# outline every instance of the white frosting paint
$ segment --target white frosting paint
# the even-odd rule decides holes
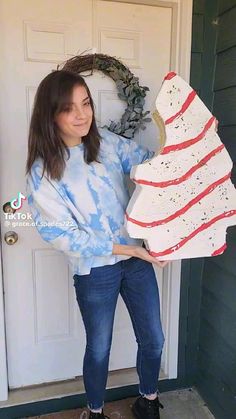
[[[232,162],[226,149],[224,148],[195,170],[187,179],[176,185],[158,187],[136,183],[136,187],[127,209],[128,216],[140,222],[149,223],[165,219],[183,208],[195,198],[209,187],[231,172],[232,168]],[[161,225],[151,227],[138,225],[130,221],[125,222],[130,237],[145,239],[147,246],[151,252],[159,253],[175,246],[203,225],[219,215],[229,211],[236,210],[236,192],[232,183],[229,179],[218,185],[193,205],[189,205],[186,211],[172,220]],[[133,167],[130,175],[131,179],[153,182],[163,182],[179,178],[184,175],[202,159],[222,144],[215,130],[215,123],[214,121],[202,139],[187,148],[171,151],[167,154],[160,154],[140,165]],[[183,246],[164,256],[158,256],[159,260],[209,256],[224,245],[227,227],[236,224],[236,211],[233,216],[219,220],[187,241]],[[198,136],[202,131],[212,115],[197,95],[183,114],[177,116],[172,122],[165,124],[166,138],[165,147],[182,143]],[[193,90],[182,78],[176,75],[172,79],[164,81],[156,100],[156,109],[164,122],[179,111],[187,98]]]

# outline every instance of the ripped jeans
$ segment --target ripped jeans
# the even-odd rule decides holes
[[[86,348],[83,366],[83,377],[89,408],[96,409],[103,407],[105,391],[108,373],[108,367],[115,310],[119,293],[120,293],[125,303],[130,315],[138,346],[136,367],[139,378],[139,394],[150,394],[158,392],[158,381],[162,351],[164,340],[160,317],[159,291],[154,271],[152,264],[135,257],[114,264],[92,268],[90,274],[73,276],[77,300],[83,320],[86,332]]]

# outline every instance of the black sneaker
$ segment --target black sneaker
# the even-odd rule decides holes
[[[160,402],[158,398],[158,397],[154,400],[149,400],[146,398],[142,396],[141,396],[136,399],[136,400],[132,407],[132,411],[134,415],[137,419],[160,419],[159,407],[160,408],[164,409],[164,407]]]
[[[111,419],[108,416],[104,415],[104,413],[102,409],[102,413],[97,413],[90,411],[90,414],[89,419]]]

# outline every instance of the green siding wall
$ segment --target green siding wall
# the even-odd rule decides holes
[[[227,249],[223,255],[212,258],[205,258],[203,265],[203,271],[201,281],[200,323],[198,328],[199,334],[197,357],[196,380],[196,386],[217,419],[236,419],[236,413],[236,226],[229,228],[227,234]],[[232,181],[236,184],[236,0],[205,0],[204,4],[196,0],[195,7],[196,13],[200,13],[203,25],[193,29],[191,80],[193,87],[197,90],[205,103],[213,112],[219,121],[219,134],[233,160]],[[201,60],[200,71],[196,65],[196,54],[200,54]],[[203,34],[196,33],[199,27]],[[201,39],[202,46],[200,50],[199,44]],[[193,279],[196,284],[195,273]]]
[[[214,83],[214,96],[213,109],[214,113],[219,120],[219,133],[233,161],[234,165],[232,173],[232,180],[236,186],[236,0],[219,0],[219,16],[218,33],[216,45],[216,59]]]
[[[191,66],[195,70],[191,72],[190,81],[191,84],[198,93],[200,95],[201,86],[202,68],[203,43],[204,37],[204,0],[194,2],[193,6],[192,29],[192,43],[191,62]]]

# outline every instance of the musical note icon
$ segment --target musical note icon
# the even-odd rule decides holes
[[[26,200],[26,197],[20,192],[18,192],[18,196],[17,198],[13,198],[10,202],[10,206],[14,209],[19,209],[21,208],[23,204],[23,200]]]

